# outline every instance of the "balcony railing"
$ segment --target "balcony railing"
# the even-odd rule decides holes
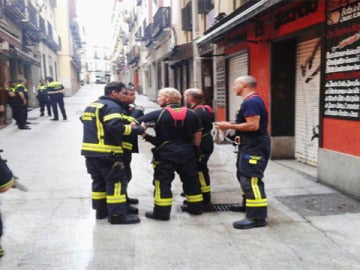
[[[169,28],[171,25],[170,11],[170,7],[160,7],[156,13],[153,19],[154,19],[153,27],[152,32],[152,38],[156,38],[165,28]]]
[[[47,34],[43,35],[40,35],[40,39],[52,50],[55,52],[60,49],[60,39],[56,32],[54,31],[52,25],[47,21],[48,22],[44,25],[47,25]]]
[[[33,35],[39,31],[38,24],[38,13],[36,9],[30,4],[32,3],[28,3],[28,5],[25,11],[25,18],[21,21],[23,26],[26,30],[31,31]]]
[[[213,9],[213,5],[211,0],[198,0],[198,13],[201,14],[206,14],[211,10]]]
[[[80,36],[78,23],[74,20],[75,19],[71,20],[70,25],[72,35],[75,42],[78,47],[81,47],[81,38]]]
[[[191,2],[188,3],[186,7],[182,9],[182,30],[187,31],[192,31],[192,13]]]
[[[15,21],[19,21],[23,19],[24,19],[25,13],[25,0],[7,0],[3,9],[5,15],[9,18]]]
[[[144,31],[144,37],[145,45],[146,47],[150,46],[153,40],[152,38],[152,34],[153,24],[151,23],[147,25]]]

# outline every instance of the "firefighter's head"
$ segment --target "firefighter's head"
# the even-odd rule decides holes
[[[189,107],[192,107],[204,101],[204,94],[202,90],[197,88],[190,88],[185,91],[183,96],[184,98],[185,105]]]
[[[117,100],[121,102],[127,102],[127,98],[128,92],[126,88],[125,84],[124,84],[120,82],[110,82],[105,86],[104,90],[104,94],[109,97]]]
[[[179,91],[174,88],[164,88],[160,90],[159,90],[158,94],[157,103],[162,107],[164,107],[168,105],[169,104],[180,103],[181,101],[181,95]]]

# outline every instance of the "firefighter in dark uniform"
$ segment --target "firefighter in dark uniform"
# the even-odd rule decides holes
[[[251,76],[243,76],[238,78],[234,82],[233,89],[235,93],[244,99],[236,116],[236,123],[222,122],[218,122],[214,125],[220,129],[224,130],[229,129],[235,129],[240,139],[240,143],[238,147],[237,162],[237,177],[244,193],[243,202],[246,212],[246,219],[232,223],[235,229],[246,229],[266,226],[267,208],[267,200],[265,192],[264,183],[262,180],[270,155],[270,138],[267,131],[268,119],[265,104],[256,91],[257,82],[255,78]]]
[[[178,173],[183,184],[183,188],[188,204],[182,207],[182,210],[197,215],[202,214],[203,208],[203,199],[200,184],[197,178],[197,171],[196,152],[200,145],[202,130],[200,120],[194,111],[180,105],[181,95],[176,89],[170,88],[164,88],[159,91],[157,102],[164,109],[156,110],[138,118],[138,122],[153,123],[156,135],[155,137],[145,134],[143,136],[145,140],[150,142],[156,146],[152,149],[153,157],[154,176],[153,183],[155,188],[154,193],[154,206],[153,211],[146,212],[145,217],[160,220],[169,220],[172,204],[172,197],[171,184],[175,176],[175,172]]]
[[[124,152],[123,159],[124,159],[125,171],[128,181],[130,182],[132,178],[131,162],[132,160],[132,153],[139,153],[138,142],[138,136],[133,134],[128,135],[123,135],[123,148]],[[132,88],[127,88],[128,95],[126,97],[126,102],[124,103],[125,107],[124,108],[128,115],[125,120],[128,124],[132,123],[139,124],[136,118],[144,115],[144,109],[134,104],[136,98],[134,88],[130,87]],[[137,204],[140,202],[135,198],[130,198],[126,193],[128,204]]]
[[[6,163],[0,156],[0,193],[6,192],[8,190],[15,184],[15,181],[13,175],[11,171],[6,164]],[[0,215],[0,240],[3,233],[3,225],[1,217],[1,213]],[[0,242],[0,257],[2,257],[4,253]]]
[[[57,106],[59,105],[60,110],[63,118],[63,120],[67,120],[67,117],[65,109],[64,100],[65,87],[59,82],[55,81],[52,77],[48,77],[47,80],[48,81],[47,88],[47,92],[50,98],[52,108],[54,117],[50,120],[57,121],[59,120],[58,110]]]
[[[86,108],[81,117],[83,125],[83,141],[81,150],[81,154],[86,157],[86,164],[87,170],[93,180],[92,185],[92,205],[96,212],[96,219],[103,219],[108,217],[108,221],[112,224],[130,224],[140,222],[140,219],[127,211],[126,194],[128,181],[124,172],[123,153],[123,135],[138,134],[144,133],[145,127],[127,124],[126,125],[127,113],[123,108],[127,91],[123,83],[115,82],[111,82],[105,86],[105,95],[101,97]]]
[[[49,96],[47,92],[47,86],[45,80],[40,80],[40,84],[38,87],[38,97],[40,108],[40,116],[44,116],[45,108],[46,106],[48,116],[51,116],[51,104]]]
[[[15,91],[17,96],[18,101],[17,103],[20,109],[19,108],[18,125],[19,129],[32,129],[26,124],[31,124],[27,121],[28,117],[28,102],[29,98],[28,91],[25,85],[26,81],[21,79],[20,79],[16,85],[15,87]]]
[[[0,193],[6,192],[7,191],[11,188],[12,188],[15,183],[15,180],[13,175],[11,171],[8,167],[5,160],[2,159],[0,155]],[[0,240],[3,233],[3,225],[1,217],[1,213],[0,215]],[[4,253],[0,242],[0,257],[2,257]],[[3,151],[1,150],[0,150],[1,152]]]
[[[214,149],[213,138],[212,140],[211,131],[214,120],[214,114],[213,110],[210,106],[205,104],[204,99],[204,92],[200,89],[190,88],[192,89],[187,89],[184,93],[184,100],[186,105],[190,108],[195,111],[199,118],[201,122],[203,130],[202,133],[202,137],[200,147],[200,155],[198,163],[198,175],[199,181],[201,185],[201,189],[203,196],[204,204],[209,204],[211,201],[211,194],[210,179],[209,170],[207,164],[210,157]]]
[[[20,124],[19,123],[19,117],[21,109],[21,100],[19,99],[15,90],[16,81],[12,80],[10,81],[9,82],[9,86],[6,88],[7,102],[11,108],[12,112],[12,116],[16,122],[16,125]]]
[[[27,187],[24,186],[19,183],[16,179],[17,179],[7,165],[6,160],[2,159],[1,155],[0,157],[0,193],[3,193],[7,191],[11,188],[15,188],[19,189],[23,191],[28,191]],[[0,241],[3,234],[3,225],[1,217],[1,213],[0,215]],[[4,252],[2,248],[0,242],[0,257],[4,256]],[[4,105],[0,105],[0,111],[2,110],[3,106]],[[4,151],[0,149],[0,153]]]

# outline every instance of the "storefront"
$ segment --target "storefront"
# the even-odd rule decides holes
[[[360,56],[360,0],[348,1],[328,0],[326,12],[327,18],[325,29],[324,80],[321,101],[321,107],[322,145],[319,152],[319,164],[318,169],[319,181],[328,184],[357,199],[360,199],[359,171],[360,163]]]

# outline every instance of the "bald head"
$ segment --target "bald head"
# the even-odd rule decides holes
[[[256,79],[252,76],[248,75],[244,76],[241,76],[236,79],[235,82],[241,82],[247,84],[253,88],[256,88],[257,84],[257,83]]]
[[[191,89],[187,89],[184,93],[184,100],[187,106],[192,107],[197,104],[204,101],[204,93],[201,89],[195,88],[189,88]]]

